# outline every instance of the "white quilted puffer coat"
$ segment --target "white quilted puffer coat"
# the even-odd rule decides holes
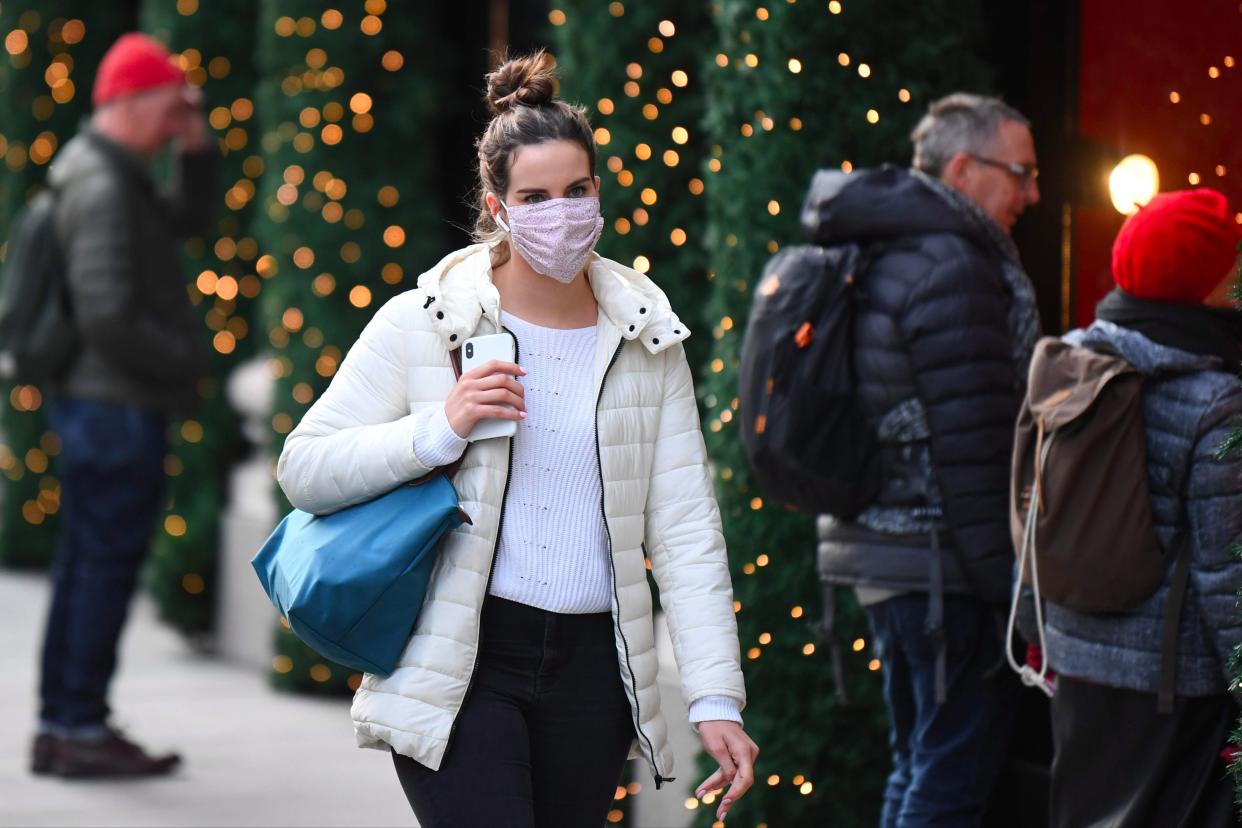
[[[611,545],[616,653],[638,736],[631,758],[646,757],[658,784],[671,778],[673,761],[660,708],[651,597],[645,573],[644,544],[660,591],[687,703],[712,695],[745,701],[730,575],[689,369],[681,343],[689,333],[668,306],[666,297],[651,280],[631,269],[595,255],[587,271],[599,306],[594,367],[597,392],[597,439],[606,526]],[[418,279],[418,286],[381,307],[343,362],[332,383],[288,437],[278,463],[278,481],[294,506],[321,515],[367,500],[432,471],[419,462],[414,447],[414,413],[442,405],[456,383],[448,353],[473,335],[500,331],[500,296],[492,283],[489,249],[477,244],[450,255]],[[365,675],[351,712],[360,746],[395,750],[435,770],[440,766],[474,674],[480,629],[479,618],[490,577],[508,483],[511,440],[502,438],[471,443],[454,481],[463,508],[474,521],[451,532],[442,548],[420,616],[397,669],[388,677]]]

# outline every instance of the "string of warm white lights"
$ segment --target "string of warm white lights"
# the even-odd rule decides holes
[[[29,116],[39,131],[27,140],[20,132],[22,125],[12,121],[0,124],[0,158],[14,184],[33,167],[46,166],[62,143],[52,123],[81,104],[73,74],[76,64],[73,50],[86,38],[86,24],[79,18],[49,18],[38,9],[31,7],[21,12],[3,38],[4,54],[8,62],[10,104],[18,100],[11,88],[18,73],[39,72],[40,67],[34,65],[36,53],[48,56],[46,65],[41,67],[41,81],[30,82],[36,92],[29,104]],[[38,417],[44,402],[43,393],[36,386],[18,385],[8,390],[9,414],[4,444],[0,444],[0,471],[9,482],[11,500],[20,500],[19,515],[26,526],[37,527],[59,512],[61,492],[58,478],[52,473],[51,462],[60,453],[60,439],[50,431],[27,435],[30,441],[21,446],[21,427],[33,421],[14,422],[10,416]]]
[[[607,7],[618,28],[616,36],[634,45],[634,54],[614,64],[611,83],[595,100],[596,140],[612,183],[637,195],[631,212],[610,216],[613,230],[622,237],[641,227],[657,226],[678,246],[693,240],[682,227],[668,227],[664,206],[686,201],[678,192],[669,193],[642,178],[653,167],[674,168],[687,162],[685,144],[703,140],[693,122],[669,120],[666,110],[688,85],[709,96],[711,84],[757,96],[743,118],[732,122],[732,136],[709,131],[700,170],[686,184],[693,198],[712,192],[714,177],[723,174],[737,140],[754,143],[769,134],[805,132],[808,114],[818,118],[816,107],[799,108],[759,97],[772,87],[751,85],[760,73],[768,84],[779,82],[795,101],[800,87],[815,89],[826,73],[848,72],[864,84],[874,84],[878,101],[857,112],[864,128],[881,126],[882,109],[877,96],[891,81],[876,70],[874,62],[859,60],[849,52],[833,50],[826,61],[815,51],[777,53],[787,39],[761,40],[762,27],[786,20],[767,6],[752,7],[755,28],[743,27],[741,39],[716,53],[706,68],[662,65],[662,57],[677,39],[688,35],[676,19],[657,19],[646,32],[625,25],[630,11],[624,3],[612,2]],[[704,424],[710,434],[721,434],[735,421],[738,402],[731,394],[721,401],[711,393],[703,399],[709,413]],[[777,644],[782,652],[791,645],[788,632],[780,634],[775,623],[771,629],[757,629],[751,642],[743,644],[743,657],[749,662],[758,662]],[[714,342],[738,338],[741,332],[735,313],[724,313],[708,321]],[[758,222],[746,227],[717,228],[719,242],[729,249],[752,243]],[[787,785],[808,796],[815,786],[806,773],[764,776],[770,786]],[[773,563],[773,552],[762,552],[739,564],[741,577],[756,576]],[[555,8],[548,16],[554,27],[574,26],[585,12],[575,8]],[[644,136],[630,142],[632,119],[665,124],[655,140]],[[634,266],[659,278],[664,264],[644,250],[634,255]],[[793,652],[809,657],[822,650],[801,625]],[[759,202],[768,219],[785,218],[787,204],[779,197],[768,197]],[[723,354],[706,361],[710,374],[723,375],[733,368]],[[897,106],[911,103],[916,95],[903,85],[894,90]],[[715,468],[719,481],[734,481],[735,469],[726,461]],[[612,38],[596,15],[592,15],[592,37]],[[750,495],[744,503],[752,513],[765,510],[764,498]],[[750,278],[742,276],[732,280],[740,297],[749,293]],[[836,1],[822,6],[832,18],[843,14],[843,4]],[[804,620],[804,607],[785,605],[790,619]],[[850,644],[852,653],[863,653],[868,643],[859,637]],[[685,804],[689,810],[714,801],[710,796],[706,800],[688,799]],[[780,250],[776,237],[763,243],[769,255]],[[880,669],[879,661],[874,658],[863,663],[872,673]],[[720,73],[720,78],[696,78],[698,72]],[[757,177],[753,189],[760,193],[766,182]],[[838,162],[844,171],[854,169],[849,159]],[[735,611],[742,613],[742,601],[736,601]],[[622,112],[621,101],[633,102]],[[771,606],[751,611],[769,613]],[[772,77],[778,66],[782,76]]]
[[[1231,55],[1226,55],[1221,58],[1220,65],[1214,63],[1208,66],[1206,71],[1209,78],[1213,80],[1221,79],[1225,73],[1237,67],[1237,60]],[[1203,127],[1211,127],[1214,122],[1211,113],[1204,107],[1198,107],[1190,106],[1190,101],[1185,101],[1190,114],[1194,118],[1194,111],[1198,108],[1197,123]],[[1195,187],[1200,186],[1204,181],[1205,176],[1200,174],[1197,170],[1190,170],[1187,174],[1187,181],[1190,186]],[[1182,93],[1175,89],[1168,92],[1168,103],[1176,107],[1184,103],[1184,97]],[[1213,171],[1217,178],[1224,178],[1228,171],[1226,165],[1219,163],[1214,166]],[[1236,221],[1242,225],[1242,211],[1235,214]]]

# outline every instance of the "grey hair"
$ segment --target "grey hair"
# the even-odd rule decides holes
[[[990,149],[1000,125],[1007,120],[1029,127],[1031,123],[1024,115],[998,98],[960,92],[948,95],[934,102],[911,134],[914,150],[913,167],[930,175],[939,176],[952,157],[960,152],[983,153]]]

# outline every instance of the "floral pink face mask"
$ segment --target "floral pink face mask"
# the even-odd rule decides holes
[[[498,214],[495,221],[509,234],[517,251],[535,271],[565,284],[571,283],[584,267],[602,232],[603,222],[598,197],[578,197],[574,198],[559,198],[511,207],[501,202],[508,214],[508,224]]]

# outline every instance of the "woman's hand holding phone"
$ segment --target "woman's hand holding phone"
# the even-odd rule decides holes
[[[445,402],[445,411],[450,427],[463,440],[469,436],[478,422],[487,419],[498,419],[519,421],[528,417],[525,409],[524,388],[514,377],[526,375],[526,371],[515,363],[492,360],[463,374]]]

